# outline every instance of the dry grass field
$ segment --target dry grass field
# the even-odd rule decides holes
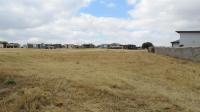
[[[94,49],[70,50],[48,50],[26,49],[0,49],[0,112],[200,112],[200,64],[192,62],[154,54],[150,54],[144,51],[109,50]],[[14,81],[17,83],[7,83],[10,82]]]

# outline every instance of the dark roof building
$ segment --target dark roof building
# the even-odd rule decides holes
[[[0,48],[6,48],[8,43],[7,41],[0,41],[0,44],[3,46]]]
[[[172,42],[171,41],[172,47],[180,47],[180,40],[177,40]]]
[[[93,44],[84,44],[83,43],[82,48],[95,48],[95,45]]]
[[[123,45],[123,49],[137,49],[136,45],[129,44],[127,45]]]
[[[100,44],[102,45],[98,45],[98,48],[109,48],[110,44]]]
[[[20,44],[18,43],[8,43],[6,48],[20,48]]]

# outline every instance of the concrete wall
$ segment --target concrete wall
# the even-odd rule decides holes
[[[200,47],[196,48],[175,48],[159,47],[155,47],[155,53],[159,54],[164,55],[170,56],[183,59],[187,59],[195,61],[199,61],[200,63]]]
[[[180,47],[180,43],[173,43],[172,46],[174,48],[179,48]]]
[[[200,47],[200,33],[180,33],[180,45],[185,45],[182,47]]]

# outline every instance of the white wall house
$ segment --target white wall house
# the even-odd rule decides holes
[[[179,47],[200,47],[200,31],[175,31],[180,34]]]
[[[4,44],[1,44],[0,42],[0,48],[4,48]]]
[[[75,45],[73,44],[65,44],[64,47],[67,48],[72,49],[70,48],[75,48]]]

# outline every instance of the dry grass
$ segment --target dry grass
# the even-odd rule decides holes
[[[159,55],[151,54],[141,51],[109,50],[57,50],[45,50],[23,49],[0,49],[0,112],[196,112],[200,111],[200,64]],[[6,85],[3,83],[7,80],[15,80],[17,84],[15,85]]]

